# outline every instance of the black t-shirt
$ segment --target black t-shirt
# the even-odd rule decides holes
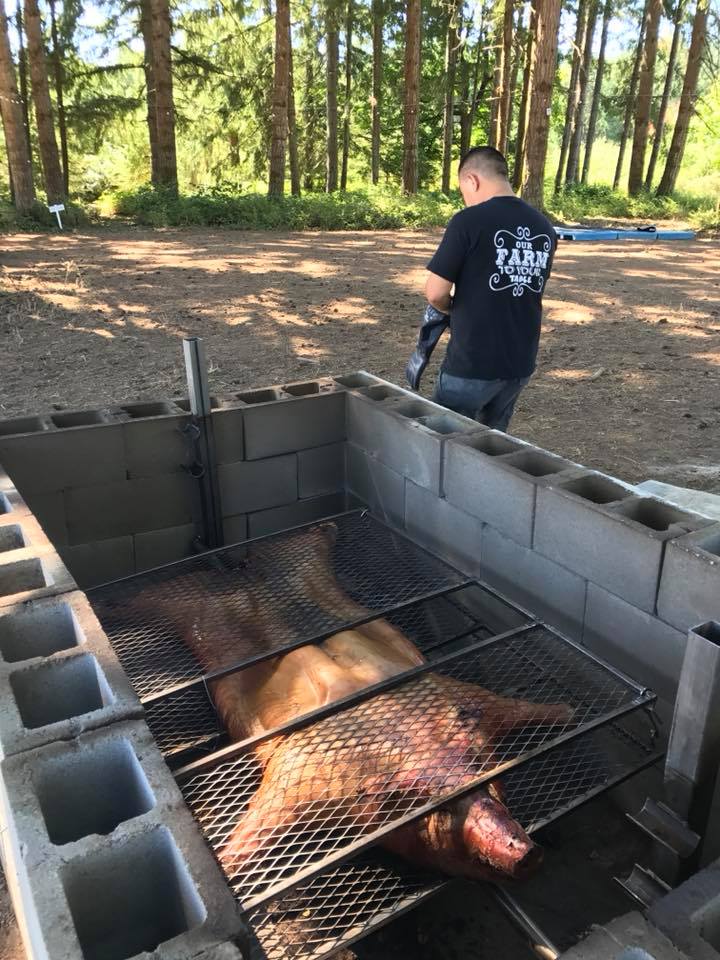
[[[542,310],[542,294],[551,269],[556,243],[555,231],[547,218],[517,196],[500,196],[464,209],[452,218],[439,247],[428,265],[428,270],[456,285],[451,316],[451,334],[443,369],[447,374],[470,379],[512,379],[528,377],[534,372],[539,340]]]

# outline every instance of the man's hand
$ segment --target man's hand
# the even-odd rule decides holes
[[[453,285],[451,282],[431,272],[428,272],[425,289],[425,293],[427,301],[440,312],[445,314],[449,313],[451,302],[451,293]]]

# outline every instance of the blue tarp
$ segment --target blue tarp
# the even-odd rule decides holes
[[[555,227],[558,238],[564,240],[587,241],[602,241],[633,240],[650,243],[660,240],[691,240],[695,238],[695,232],[687,230],[659,230],[655,228],[617,229],[598,229],[575,227]]]

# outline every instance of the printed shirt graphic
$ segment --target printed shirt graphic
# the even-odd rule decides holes
[[[490,288],[495,291],[511,289],[514,296],[522,296],[527,289],[539,294],[543,289],[548,270],[549,260],[553,247],[551,239],[547,234],[531,235],[530,227],[520,226],[514,232],[504,229],[496,231],[494,239],[497,271],[491,275],[489,282]]]
[[[452,218],[439,247],[428,265],[429,270],[455,285],[449,344],[443,366],[445,372],[463,378],[486,380],[526,378],[534,372],[540,333],[543,293],[550,275],[556,242],[554,229],[546,217],[516,196],[500,196],[461,211]]]

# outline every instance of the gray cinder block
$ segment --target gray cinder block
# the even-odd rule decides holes
[[[245,445],[245,455],[248,460],[255,460],[343,441],[345,437],[345,390],[329,390],[313,394],[295,394],[292,399],[279,400],[274,402],[254,404],[243,409]]]
[[[162,475],[93,486],[78,486],[65,491],[65,507],[70,545],[74,545],[189,523],[193,521],[196,489],[196,481],[184,474]]]
[[[46,493],[80,485],[104,484],[125,479],[126,471],[122,423],[90,425],[81,429],[57,430],[15,437],[0,437],[0,460],[16,485],[26,492]]]
[[[60,597],[38,600],[0,610],[0,751],[4,755],[15,754],[53,741],[70,737],[116,720],[141,715],[141,707],[104,632],[84,595],[73,591]]]
[[[480,568],[483,524],[426,489],[406,480],[405,523],[406,531],[411,538],[449,561],[468,574],[477,574]]]
[[[247,516],[244,514],[223,518],[223,531],[224,541],[227,545],[243,541],[248,538],[248,529]]]
[[[654,613],[661,564],[666,542],[706,522],[695,516],[653,499],[632,496],[622,484],[601,475],[589,473],[570,480],[560,480],[555,484],[538,487],[533,545],[535,550],[648,612]]]
[[[720,522],[687,536],[676,539],[667,544],[660,581],[658,600],[658,614],[682,631],[706,620],[720,620]]]
[[[483,537],[481,576],[485,581],[511,600],[542,619],[565,635],[575,639],[581,638],[585,603],[586,581],[580,576],[506,537],[490,526],[485,526]]]
[[[394,471],[417,485],[425,487],[440,496],[443,450],[449,436],[485,431],[484,427],[466,418],[450,413],[435,405],[421,400],[411,400],[378,402],[359,394],[348,394],[347,401],[348,439]]]
[[[59,547],[60,554],[78,585],[84,589],[136,573],[135,546],[132,535],[125,535],[72,546]]]
[[[720,863],[715,861],[655,903],[648,912],[648,919],[668,937],[693,960],[717,960],[720,956],[720,881]]]
[[[243,407],[214,410],[211,419],[215,445],[216,459],[218,464],[230,463],[243,460],[244,456]]]
[[[27,497],[27,504],[47,536],[55,547],[66,544],[68,540],[68,534],[64,503],[64,496],[61,490],[47,493],[38,493],[30,492]]]
[[[335,493],[299,501],[271,509],[249,514],[247,518],[248,524],[248,536],[252,538],[264,536],[312,521],[318,520],[344,512],[347,508],[346,494],[342,493]]]
[[[405,479],[352,443],[347,443],[345,447],[346,457],[346,482],[348,491],[356,496],[380,518],[395,526],[403,527],[405,520]]]
[[[532,547],[536,494],[537,486],[575,467],[572,463],[533,447],[528,447],[502,433],[488,431],[482,434],[450,441],[445,447],[444,494],[450,502],[467,512],[492,525],[517,543]]]
[[[338,443],[298,452],[298,481],[300,498],[312,497],[344,491],[345,482],[345,461],[344,444]]]
[[[131,419],[122,424],[122,431],[127,469],[127,477],[131,479],[151,477],[156,475],[182,472],[184,465],[188,464],[190,459],[190,444],[181,430],[190,422],[189,416],[171,415]]]
[[[336,384],[351,390],[360,389],[375,384],[384,383],[381,379],[364,371],[357,371],[351,373],[340,375],[333,378]]]
[[[677,630],[646,612],[615,596],[593,583],[588,583],[583,640],[585,645],[603,659],[624,671],[638,682],[651,688],[663,699],[671,702],[675,699],[688,634]]]
[[[221,872],[207,848],[144,722],[135,721],[112,726],[5,760],[0,769],[2,785],[3,848],[6,862],[14,877],[13,901],[32,958],[51,960],[118,960],[151,953],[158,960],[190,960],[231,940],[244,939],[245,929],[237,906]]]
[[[136,534],[134,538],[134,561],[136,571],[146,570],[190,556],[194,554],[193,543],[196,533],[194,524],[189,524]]]
[[[68,570],[49,542],[38,547],[28,535],[27,540],[28,545],[11,550],[0,552],[0,608],[23,601],[65,592],[76,588],[76,584]],[[42,536],[42,532],[37,525],[32,523],[31,515],[26,515],[18,525],[26,530],[37,530],[38,536]]]
[[[263,459],[220,465],[218,472],[223,511],[226,516],[252,512],[286,504],[298,499],[297,455],[293,454]]]

